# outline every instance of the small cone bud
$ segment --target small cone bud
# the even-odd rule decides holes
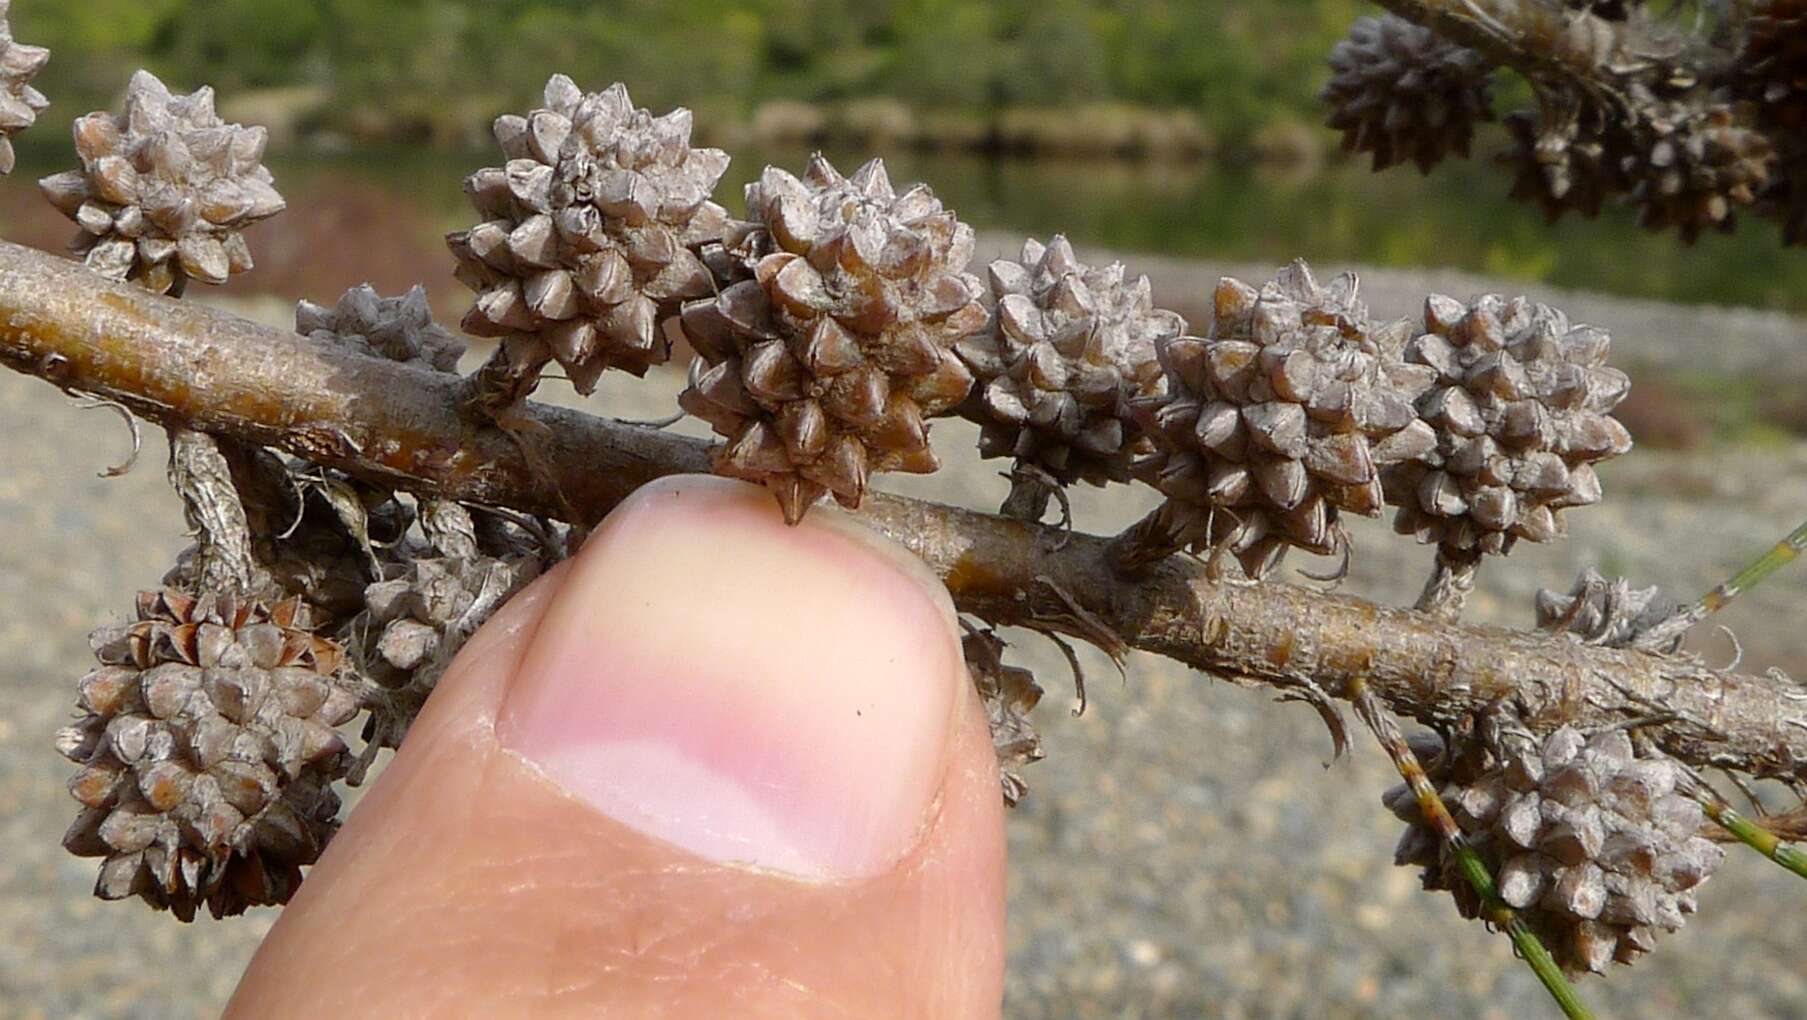
[[[998,759],[1003,796],[1007,806],[1014,806],[1027,794],[1027,786],[1020,774],[1021,767],[1039,761],[1043,756],[1040,739],[1028,717],[1043,693],[1028,670],[1005,665],[1001,657],[1006,645],[991,632],[974,629],[968,631],[963,643],[967,666],[986,711]]]
[[[334,306],[328,307],[301,301],[296,310],[296,331],[318,342],[344,345],[372,356],[427,367],[444,372],[454,372],[465,346],[450,332],[432,320],[424,288],[418,285],[401,297],[383,298],[367,283],[346,291]]]

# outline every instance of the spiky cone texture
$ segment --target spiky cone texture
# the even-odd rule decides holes
[[[81,227],[73,247],[90,268],[114,279],[133,281],[158,293],[180,293],[190,279],[216,285],[254,266],[244,229],[283,210],[285,204],[262,161],[267,140],[265,129],[225,123],[214,111],[214,92],[205,85],[189,95],[173,95],[153,74],[139,70],[128,85],[123,116],[97,111],[76,120],[73,134],[82,169],[53,175],[38,182],[48,201]]]
[[[507,160],[504,166],[480,169],[466,180],[465,189],[483,222],[446,237],[457,262],[457,277],[478,295],[461,325],[467,332],[537,349],[537,358],[519,350],[510,359],[537,377],[538,367],[555,358],[580,393],[589,394],[603,371],[614,366],[637,376],[670,357],[661,325],[684,301],[712,294],[715,286],[696,249],[721,238],[728,215],[709,198],[730,160],[722,150],[690,146],[692,114],[683,107],[657,117],[633,104],[623,84],[586,94],[568,76],[554,75],[546,84],[543,108],[496,119],[493,132]]]
[[[849,508],[858,506],[874,471],[934,472],[940,465],[929,446],[927,421],[964,400],[974,381],[953,347],[987,322],[980,280],[965,271],[974,247],[973,233],[922,184],[897,193],[878,159],[847,178],[818,154],[801,179],[770,166],[747,190],[749,213],[772,249],[750,266],[750,278],[728,285],[718,296],[685,305],[682,330],[706,365],[679,399],[685,410],[708,422],[727,442],[715,454],[717,472],[763,483],[774,492],[788,521],[795,522],[825,493]]]
[[[1458,740],[1454,755],[1443,755],[1431,769],[1432,780],[1468,840],[1495,875],[1500,898],[1519,912],[1568,974],[1603,973],[1612,962],[1629,963],[1654,948],[1659,932],[1679,930],[1697,907],[1697,888],[1715,872],[1724,857],[1723,849],[1699,834],[1705,816],[1698,803],[1677,791],[1681,767],[1667,758],[1641,756],[1623,730],[1588,737],[1565,725],[1538,743],[1528,736],[1513,750],[1489,750],[1479,740]],[[1398,865],[1420,867],[1426,889],[1451,891],[1464,917],[1480,917],[1481,905],[1445,845],[1425,822],[1408,787],[1400,785],[1383,795],[1383,803],[1408,825],[1394,853]],[[1443,749],[1435,737],[1425,737],[1423,755]]]
[[[296,306],[296,331],[319,342],[346,346],[373,356],[445,372],[455,372],[465,344],[432,319],[425,289],[418,284],[399,297],[382,297],[367,283],[348,289],[331,308],[303,300]]]
[[[1498,159],[1515,174],[1510,196],[1516,200],[1536,205],[1550,223],[1571,211],[1590,219],[1597,216],[1606,199],[1627,192],[1632,186],[1621,165],[1626,155],[1621,142],[1608,135],[1594,117],[1572,110],[1553,118],[1531,111],[1514,111],[1503,119],[1513,143]]]
[[[1732,107],[1721,103],[1697,106],[1679,102],[1659,105],[1649,119],[1650,140],[1630,173],[1636,182],[1631,195],[1638,206],[1640,224],[1650,230],[1675,229],[1685,243],[1693,243],[1703,230],[1732,231],[1737,210],[1751,206],[1769,184],[1776,154],[1768,135],[1739,122]]]
[[[346,627],[355,661],[384,691],[368,699],[369,716],[363,737],[373,747],[397,747],[428,696],[462,644],[502,603],[540,573],[541,559],[518,549],[484,548],[467,510],[456,503],[428,500],[420,505],[421,523],[430,544],[399,545],[385,568],[386,577],[365,587],[365,608]]]
[[[0,173],[9,174],[14,168],[16,160],[11,137],[34,124],[38,113],[50,105],[45,96],[30,84],[48,62],[50,54],[47,48],[19,43],[14,40],[9,19],[10,0],[0,0]]]
[[[1128,282],[1121,262],[1094,269],[1078,261],[1065,237],[1057,235],[1046,244],[1027,239],[1019,259],[999,259],[988,268],[993,311],[985,329],[957,343],[956,350],[978,383],[958,411],[981,426],[979,448],[983,458],[1014,457],[1018,465],[1034,465],[1063,485],[1082,480],[1098,485],[1129,480],[1132,461],[1152,447],[1131,413],[1132,400],[1159,395],[1164,379],[1154,345],[1179,337],[1187,326],[1179,314],[1154,307],[1147,277]]]
[[[1807,0],[1757,0],[1750,4],[1741,27],[1735,69],[1740,95],[1757,103],[1760,123],[1807,135]]]
[[[269,603],[226,595],[168,589],[140,593],[134,623],[95,631],[90,640],[100,665],[80,681],[78,701],[83,717],[57,734],[57,748],[81,767],[68,786],[84,808],[63,841],[74,854],[103,858],[95,895],[112,900],[135,895],[188,921],[204,903],[215,917],[242,912],[248,906],[285,902],[335,829],[339,801],[331,787],[349,765],[345,744],[335,729],[359,710],[356,690],[341,671],[342,648],[310,632],[307,611],[298,598]]]
[[[990,631],[969,628],[963,640],[965,660],[974,685],[985,707],[999,767],[1003,798],[1007,806],[1015,807],[1027,793],[1028,788],[1020,773],[1022,767],[1044,758],[1040,738],[1028,716],[1044,694],[1029,670],[1007,665],[1002,659],[1006,645]]]
[[[1444,39],[1429,29],[1393,14],[1359,18],[1330,54],[1331,77],[1319,96],[1328,107],[1327,126],[1342,132],[1344,151],[1371,153],[1374,170],[1410,161],[1426,174],[1452,152],[1467,158],[1476,122],[1493,120],[1490,91],[1493,67],[1477,52]]]
[[[1518,540],[1547,542],[1565,534],[1564,510],[1598,503],[1603,493],[1593,465],[1627,451],[1633,441],[1611,412],[1630,388],[1626,374],[1606,365],[1611,337],[1601,328],[1571,324],[1561,311],[1523,299],[1484,294],[1471,305],[1436,294],[1426,301],[1421,333],[1405,347],[1406,360],[1432,369],[1436,380],[1417,401],[1417,415],[1434,429],[1435,445],[1424,457],[1390,466],[1381,473],[1388,503],[1397,507],[1394,529],[1426,543],[1436,542],[1454,560],[1471,560],[1479,554],[1506,554]]]
[[[1436,446],[1433,431],[1413,412],[1414,401],[1436,378],[1432,369],[1403,362],[1400,351],[1411,330],[1406,322],[1372,323],[1358,297],[1358,278],[1346,272],[1320,288],[1304,262],[1295,260],[1259,291],[1235,279],[1221,279],[1214,294],[1214,320],[1206,338],[1180,337],[1157,345],[1168,380],[1168,393],[1135,404],[1161,449],[1136,464],[1136,475],[1164,493],[1176,543],[1200,550],[1226,543],[1252,578],[1270,572],[1290,546],[1325,555],[1337,551],[1337,514],[1377,515],[1382,505],[1380,469],[1427,455]]]
[[[1573,587],[1566,593],[1541,588],[1535,595],[1536,626],[1541,630],[1567,634],[1584,643],[1626,648],[1642,633],[1669,617],[1676,608],[1676,603],[1665,598],[1658,587],[1635,588],[1624,578],[1608,579],[1590,566],[1580,573]]]
[[[1750,5],[1740,29],[1737,58],[1733,64],[1735,92],[1754,107],[1756,124],[1769,131],[1780,156],[1769,190],[1759,198],[1760,211],[1780,224],[1785,245],[1807,243],[1807,0],[1760,0]]]

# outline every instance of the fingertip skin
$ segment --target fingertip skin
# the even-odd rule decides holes
[[[442,681],[402,749],[350,818],[259,950],[226,1012],[229,1017],[352,1016],[891,1017],[991,1018],[1001,1014],[1005,844],[996,765],[983,710],[968,683],[955,685],[942,756],[911,846],[868,874],[795,874],[701,853],[650,833],[642,820],[610,818],[590,796],[497,739],[497,723],[512,683],[572,596],[567,587],[586,563],[562,565],[514,600],[475,636]],[[717,558],[735,555],[736,546],[718,544]]]
[[[675,478],[647,485],[622,504],[591,537],[504,697],[496,727],[500,741],[605,814],[711,859],[820,880],[864,877],[888,871],[917,841],[943,778],[959,693],[969,685],[950,602],[920,564],[826,508],[797,526],[786,526],[767,492],[729,479]]]

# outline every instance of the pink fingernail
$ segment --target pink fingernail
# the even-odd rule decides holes
[[[569,792],[620,822],[710,859],[816,879],[855,879],[886,871],[917,844],[942,781],[963,669],[951,605],[921,563],[833,513],[817,511],[801,526],[787,528],[767,491],[742,483],[691,475],[645,486],[618,508],[588,541],[504,698],[497,726],[500,740]]]

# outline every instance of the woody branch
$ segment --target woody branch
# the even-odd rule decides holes
[[[1505,702],[1536,728],[1654,718],[1646,730],[1666,752],[1687,763],[1795,780],[1807,778],[1807,689],[1782,678],[1711,669],[1689,658],[1589,646],[1548,635],[1450,623],[1419,613],[1277,583],[1216,580],[1206,563],[1174,556],[1133,581],[1112,573],[1107,539],[1077,534],[1065,541],[1055,529],[934,503],[874,493],[856,516],[913,551],[944,580],[959,609],[996,624],[1029,626],[1159,654],[1236,682],[1349,697],[1364,685],[1394,711],[1427,723],[1448,722]],[[708,469],[707,447],[699,441],[568,410],[526,404],[517,437],[459,415],[465,380],[368,357],[106,279],[60,258],[0,242],[0,362],[65,388],[119,403],[147,419],[284,450],[390,488],[594,523],[637,487],[663,475]]]

